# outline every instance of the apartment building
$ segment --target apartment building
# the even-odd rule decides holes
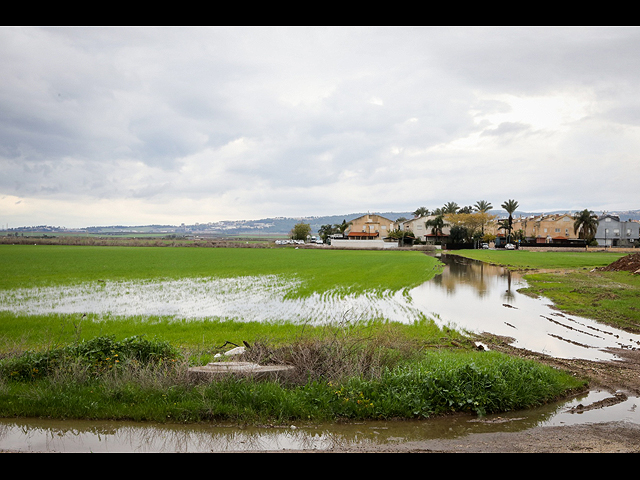
[[[595,238],[600,246],[633,246],[640,238],[640,223],[632,220],[625,221],[621,221],[619,216],[608,214],[598,217],[598,227]]]
[[[539,243],[548,243],[559,242],[578,239],[578,234],[574,232],[574,217],[567,213],[565,214],[555,214],[520,217],[513,219],[513,233],[521,229],[524,233],[527,241]]]

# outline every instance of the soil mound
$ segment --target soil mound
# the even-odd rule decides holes
[[[640,274],[640,253],[634,253],[621,258],[607,266],[598,268],[598,270],[603,271],[626,271],[631,272],[635,274]]]

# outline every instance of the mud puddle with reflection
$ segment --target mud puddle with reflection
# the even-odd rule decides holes
[[[113,453],[117,452],[162,453],[228,452],[347,449],[351,447],[361,447],[398,444],[417,441],[460,438],[472,434],[502,432],[517,432],[540,426],[571,425],[612,421],[622,421],[640,424],[640,410],[636,408],[637,399],[629,398],[612,406],[576,413],[578,406],[592,404],[612,397],[608,392],[593,391],[568,401],[529,410],[482,417],[464,415],[423,420],[399,421],[374,421],[346,424],[295,425],[241,428],[234,426],[146,424],[130,422],[20,419],[0,419],[0,451],[86,453]]]
[[[440,325],[450,324],[455,328],[477,333],[485,332],[511,338],[513,346],[552,356],[557,358],[582,359],[597,361],[611,360],[619,358],[605,349],[622,348],[635,349],[640,348],[640,336],[607,326],[587,318],[563,314],[557,311],[547,298],[533,298],[518,292],[520,288],[527,287],[527,283],[521,276],[504,268],[453,255],[443,255],[439,258],[447,265],[442,274],[411,290],[412,305],[426,314],[432,315]]]

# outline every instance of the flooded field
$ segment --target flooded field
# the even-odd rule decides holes
[[[325,322],[381,318],[396,322],[413,322],[422,318],[430,318],[439,324],[474,332],[485,332],[513,338],[514,346],[562,358],[582,358],[592,360],[609,360],[613,356],[603,350],[609,347],[640,348],[640,336],[629,334],[584,318],[563,315],[555,310],[547,299],[531,298],[517,292],[527,284],[521,277],[505,269],[460,257],[445,255],[441,259],[446,265],[442,274],[412,289],[398,292],[382,291],[367,291],[355,295],[333,291],[296,298],[295,293],[301,281],[295,278],[270,275],[223,278],[201,278],[159,281],[95,282],[74,286],[21,289],[0,291],[0,303],[5,310],[28,315],[53,313],[66,314],[90,314],[97,320],[113,320],[128,316],[170,317],[195,321],[206,319],[271,322],[286,321],[319,324]]]

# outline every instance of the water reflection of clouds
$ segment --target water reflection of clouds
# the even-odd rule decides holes
[[[256,276],[229,278],[207,278],[138,282],[105,282],[72,286],[0,291],[0,303],[2,309],[26,315],[57,314],[92,314],[100,319],[126,316],[171,317],[187,320],[216,319],[231,319],[251,321],[285,321],[323,323],[344,320],[364,320],[379,318],[402,322],[412,322],[421,318],[422,313],[412,306],[411,299],[402,292],[374,291],[353,295],[330,291],[297,298],[295,293],[300,285],[300,281],[274,276]]]

